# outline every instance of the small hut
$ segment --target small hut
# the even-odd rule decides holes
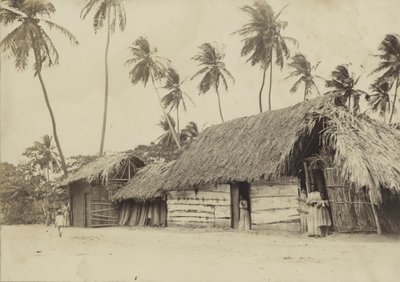
[[[318,98],[286,108],[237,119],[210,127],[203,131],[192,145],[179,158],[165,181],[165,188],[171,191],[168,197],[168,213],[171,214],[171,208],[181,207],[180,218],[177,222],[181,225],[195,225],[218,226],[217,221],[220,217],[233,228],[237,228],[240,220],[239,199],[245,199],[248,203],[252,229],[283,230],[298,232],[307,228],[300,224],[303,210],[301,196],[314,188],[327,195],[330,203],[334,227],[338,232],[380,231],[381,227],[388,232],[400,231],[400,217],[395,214],[400,212],[397,193],[400,189],[400,136],[399,132],[364,115],[354,116],[340,101],[337,95],[325,95]],[[355,218],[351,222],[347,218]]]
[[[111,202],[111,198],[118,189],[122,187],[136,172],[140,168],[144,166],[144,162],[138,158],[131,152],[124,152],[97,158],[92,162],[84,166],[64,180],[58,186],[69,188],[71,216],[71,225],[81,227],[97,227],[118,225],[118,211],[116,206]]]
[[[147,165],[146,167],[141,168],[135,176],[121,189],[113,196],[113,200],[119,203],[120,209],[120,215],[119,224],[123,226],[158,226],[165,227],[167,224],[167,211],[165,189],[164,191],[163,183],[165,176],[173,165],[174,161],[164,162]]]

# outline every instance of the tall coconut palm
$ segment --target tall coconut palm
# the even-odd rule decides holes
[[[371,85],[371,89],[373,93],[372,95],[368,95],[367,94],[366,99],[370,108],[373,112],[379,112],[379,115],[383,117],[384,123],[386,123],[386,117],[388,112],[391,112],[390,107],[390,96],[388,92],[389,92],[393,83],[384,79],[379,79]],[[392,109],[395,111],[395,108]]]
[[[165,119],[169,125],[169,128],[173,137],[173,138],[179,149],[181,148],[179,140],[174,127],[163,106],[161,98],[157,88],[155,84],[156,81],[160,82],[165,75],[166,69],[167,69],[164,63],[165,59],[157,55],[158,51],[157,48],[151,48],[151,47],[147,39],[143,37],[139,37],[132,45],[130,48],[132,54],[132,58],[126,61],[126,65],[133,66],[129,73],[132,84],[135,85],[140,82],[142,82],[145,88],[150,78],[153,85],[153,87],[157,95],[162,112]],[[169,63],[168,59],[166,63]]]
[[[330,88],[334,88],[334,90],[327,93],[336,93],[340,95],[344,105],[345,104],[348,103],[349,110],[356,114],[359,112],[359,101],[361,95],[368,95],[367,93],[361,90],[355,88],[355,87],[359,80],[360,76],[357,78],[355,78],[355,74],[349,70],[349,65],[344,64],[337,66],[331,74],[331,79],[326,81],[326,87]],[[351,106],[351,100],[353,100],[353,109]]]
[[[315,84],[314,77],[319,77],[314,75],[311,73],[317,69],[320,62],[312,66],[309,62],[304,55],[299,53],[292,57],[290,63],[289,61],[288,66],[294,69],[286,79],[296,77],[294,78],[300,77],[294,84],[290,90],[292,94],[296,93],[301,83],[304,83],[304,100],[305,102],[310,94],[311,96],[313,88],[319,96],[320,94],[317,85]]]
[[[198,86],[199,94],[204,94],[208,92],[211,88],[214,88],[216,92],[218,100],[219,111],[222,122],[224,122],[220,98],[219,89],[221,82],[224,86],[226,91],[228,91],[228,85],[226,77],[230,79],[234,84],[235,80],[232,74],[227,70],[224,62],[223,62],[225,55],[221,48],[216,45],[217,44],[213,45],[209,43],[203,43],[199,48],[200,52],[192,58],[192,59],[200,63],[199,64],[200,70],[193,75],[191,79],[193,79],[198,76],[203,75],[203,76]]]
[[[77,45],[78,41],[67,29],[48,20],[41,17],[46,17],[50,18],[56,11],[55,7],[49,2],[45,0],[3,0],[0,12],[0,23],[7,25],[18,22],[18,26],[7,35],[5,37],[0,44],[1,51],[9,51],[15,59],[15,65],[18,70],[25,70],[28,65],[30,55],[33,54],[34,62],[34,75],[39,79],[46,103],[51,119],[53,130],[53,134],[61,161],[62,168],[65,175],[68,174],[64,156],[61,147],[56,128],[56,122],[42,75],[42,68],[45,66],[50,67],[59,63],[59,54],[49,35],[45,30],[44,27],[58,31],[63,35],[67,37],[72,44]]]
[[[193,100],[181,89],[181,85],[182,85],[184,81],[181,81],[179,75],[176,70],[170,67],[166,72],[165,78],[165,83],[163,88],[168,90],[169,92],[161,99],[163,104],[164,108],[169,109],[169,113],[173,108],[176,111],[177,135],[180,136],[180,129],[179,125],[180,121],[179,114],[179,108],[181,103],[185,112],[186,110],[186,103],[184,97],[185,96],[194,104]]]
[[[123,0],[88,0],[81,12],[82,19],[85,19],[88,14],[94,9],[93,26],[96,34],[103,26],[106,21],[107,35],[104,61],[105,63],[105,88],[104,103],[103,118],[102,129],[99,153],[100,156],[103,155],[104,149],[105,138],[107,119],[109,88],[108,54],[109,52],[110,39],[111,35],[115,33],[116,25],[118,20],[118,25],[121,31],[124,31],[126,24],[126,19],[125,10],[123,4]]]
[[[284,62],[284,59],[289,59],[290,55],[290,51],[287,45],[287,42],[291,42],[298,45],[297,41],[293,38],[281,35],[281,31],[287,27],[288,23],[279,19],[282,12],[286,7],[284,7],[275,15],[270,5],[264,0],[259,0],[254,2],[253,6],[244,6],[240,9],[250,16],[250,21],[241,27],[242,28],[235,32],[244,37],[243,42],[244,43],[241,52],[241,56],[244,57],[249,56],[246,62],[250,62],[252,66],[259,65],[263,72],[262,81],[259,93],[259,108],[261,113],[263,111],[262,102],[262,94],[265,82],[267,69],[270,68],[269,88],[268,99],[268,109],[271,110],[271,97],[273,68],[273,54],[275,50],[275,64],[279,66],[282,70]]]
[[[378,48],[381,53],[377,57],[381,60],[378,66],[372,73],[379,73],[384,71],[381,77],[385,79],[394,79],[395,83],[394,96],[392,107],[389,119],[389,124],[391,123],[394,115],[397,98],[398,89],[400,85],[399,81],[400,71],[400,42],[398,34],[387,34],[384,39],[380,44]]]

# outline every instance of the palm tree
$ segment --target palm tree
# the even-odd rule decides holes
[[[186,104],[184,99],[184,95],[194,104],[193,100],[181,89],[181,85],[182,85],[184,81],[180,82],[180,77],[176,70],[170,67],[166,72],[165,78],[165,83],[163,88],[168,90],[169,92],[161,99],[163,104],[164,108],[169,109],[169,113],[170,111],[175,108],[176,112],[177,131],[177,135],[180,136],[179,117],[179,109],[181,102],[183,107],[184,111],[186,111]]]
[[[46,66],[50,67],[59,63],[59,54],[51,39],[43,27],[59,31],[63,35],[67,37],[72,44],[77,45],[78,43],[77,39],[65,28],[41,17],[49,17],[57,11],[54,6],[49,2],[45,0],[21,0],[17,1],[3,0],[0,12],[0,23],[7,25],[17,22],[20,24],[4,38],[0,44],[1,51],[10,51],[11,55],[15,57],[15,65],[18,70],[25,70],[28,64],[29,58],[32,50],[34,58],[34,75],[39,79],[47,107],[50,114],[53,130],[53,134],[61,161],[62,168],[65,175],[68,174],[64,156],[61,147],[57,132],[55,118],[42,75],[42,67]]]
[[[320,62],[315,65],[311,66],[310,62],[306,58],[304,55],[299,53],[292,57],[290,63],[288,63],[288,66],[294,69],[286,79],[294,77],[300,77],[294,84],[290,90],[293,95],[298,89],[301,83],[304,83],[304,101],[306,101],[308,96],[312,93],[312,89],[314,88],[316,92],[320,95],[318,88],[314,80],[314,75],[311,73],[316,70]]]
[[[352,110],[356,115],[359,111],[359,101],[361,95],[368,95],[367,93],[361,90],[355,88],[356,84],[357,84],[360,77],[356,78],[354,73],[349,71],[349,65],[344,64],[337,66],[331,74],[332,79],[326,81],[326,87],[330,88],[334,88],[334,90],[326,94],[335,93],[341,95],[342,102],[345,104],[348,102],[348,108],[351,112],[351,100],[353,100],[353,108]]]
[[[125,10],[123,4],[123,0],[88,0],[84,8],[82,9],[81,14],[82,19],[85,19],[88,14],[95,9],[93,21],[93,27],[96,34],[104,25],[105,20],[106,21],[107,27],[107,36],[105,52],[105,92],[104,101],[103,120],[101,138],[99,153],[100,156],[103,155],[104,149],[105,138],[107,118],[109,84],[108,61],[108,55],[111,35],[115,33],[117,19],[118,21],[118,25],[121,31],[124,31],[126,24],[126,19]]]
[[[174,127],[163,106],[161,98],[157,88],[154,81],[160,81],[165,76],[166,68],[161,60],[165,60],[165,59],[157,55],[158,51],[157,48],[152,49],[147,39],[143,37],[139,37],[132,45],[130,48],[133,58],[126,60],[126,65],[132,65],[132,69],[129,73],[132,84],[135,85],[140,82],[142,82],[145,88],[150,78],[158,98],[161,109],[163,113],[164,118],[167,122],[173,138],[179,149],[181,148],[179,140]]]
[[[203,76],[198,87],[199,91],[199,94],[206,94],[213,86],[216,92],[218,100],[219,111],[222,122],[224,121],[221,105],[219,90],[219,86],[222,81],[226,91],[228,91],[228,87],[227,80],[225,74],[234,84],[235,80],[231,73],[227,70],[223,61],[225,55],[220,48],[209,43],[204,43],[199,47],[200,51],[197,55],[195,55],[192,59],[199,62],[200,70],[193,75],[191,79],[193,79],[198,76],[203,75]]]
[[[393,102],[389,120],[389,124],[391,123],[394,115],[397,96],[398,87],[400,86],[399,80],[400,72],[400,45],[399,36],[396,34],[387,34],[384,39],[380,44],[378,48],[381,53],[377,56],[381,61],[376,69],[371,73],[378,73],[384,71],[384,72],[381,78],[388,79],[393,79],[395,82],[395,89]]]
[[[29,158],[33,167],[39,167],[40,171],[45,171],[46,173],[47,182],[50,182],[50,171],[57,173],[59,172],[59,156],[55,150],[55,148],[52,142],[52,136],[46,135],[41,138],[41,141],[35,141],[33,146],[27,148],[23,154],[25,156]]]
[[[283,68],[284,60],[290,58],[290,51],[286,43],[289,41],[297,45],[298,45],[297,41],[293,38],[284,36],[281,35],[281,30],[285,29],[288,23],[279,19],[279,17],[287,5],[282,8],[276,15],[269,4],[264,0],[259,0],[254,2],[253,7],[247,5],[242,7],[241,10],[248,14],[251,18],[249,22],[242,26],[242,28],[235,32],[244,37],[243,40],[244,44],[241,51],[241,56],[244,57],[249,56],[246,62],[250,62],[252,66],[259,65],[263,71],[262,82],[259,93],[259,108],[261,113],[263,111],[262,102],[262,94],[265,82],[267,68],[270,68],[269,89],[268,99],[269,110],[271,110],[271,101],[272,79],[273,53],[275,50],[275,62],[281,69]]]
[[[160,145],[165,148],[173,148],[176,143],[174,142],[174,138],[172,132],[170,129],[169,121],[171,123],[174,128],[175,128],[175,122],[172,117],[168,114],[167,115],[167,119],[163,116],[158,125],[162,128],[164,133],[159,137],[157,139],[157,145]]]
[[[365,96],[369,106],[373,112],[379,112],[379,115],[383,117],[384,121],[385,124],[386,122],[386,116],[388,112],[392,112],[390,110],[390,98],[389,93],[388,93],[392,86],[393,82],[390,82],[386,80],[378,79],[376,82],[371,85],[371,90],[372,90],[374,94]],[[395,111],[395,108],[392,109]]]
[[[196,138],[197,138],[199,134],[199,130],[197,124],[194,122],[189,122],[182,131],[181,136],[180,134],[181,139],[182,139],[187,142],[189,141],[190,142]]]

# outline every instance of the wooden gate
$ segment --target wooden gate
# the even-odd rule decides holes
[[[118,226],[118,212],[117,208],[110,200],[110,194],[109,196],[110,191],[105,188],[107,187],[101,186],[92,186],[92,191],[90,205],[90,227],[95,227]]]
[[[368,191],[365,187],[361,188],[357,187],[353,184],[343,183],[337,175],[335,169],[331,168],[326,168],[324,172],[325,179],[332,216],[332,219],[334,227],[337,232],[376,232],[377,230],[374,212],[370,199]]]

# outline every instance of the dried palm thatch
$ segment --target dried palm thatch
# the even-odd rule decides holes
[[[117,153],[110,155],[106,155],[98,158],[92,162],[86,165],[81,168],[76,172],[65,179],[59,183],[59,186],[66,186],[70,184],[81,180],[90,183],[95,182],[99,182],[105,184],[108,182],[110,176],[112,178],[124,179],[128,174],[129,169],[132,177],[138,169],[144,166],[144,162],[138,158],[131,152],[125,152]]]
[[[343,178],[362,186],[366,185],[375,189],[376,200],[379,200],[379,183],[395,189],[400,190],[400,136],[398,132],[385,125],[372,120],[365,116],[353,116],[345,107],[337,106],[338,100],[336,95],[326,95],[321,97],[283,109],[267,112],[254,116],[241,118],[208,128],[204,131],[192,145],[178,160],[169,174],[165,184],[167,189],[183,189],[207,183],[229,183],[235,181],[257,182],[261,179],[270,180],[275,180],[283,176],[296,176],[304,157],[317,153],[328,146],[334,153],[334,166],[338,168]]]
[[[373,120],[366,116],[355,116],[343,109],[333,108],[326,107],[314,113],[326,121],[325,129],[321,134],[322,147],[332,148],[334,152],[334,166],[340,174],[341,178],[357,184],[361,186],[367,186],[372,188],[373,198],[373,202],[381,202],[380,185],[388,188],[392,188],[398,191],[400,190],[400,132],[386,125]]]
[[[174,165],[175,161],[171,161],[169,162],[155,163],[147,166],[139,170],[135,176],[121,189],[113,196],[113,201],[119,201],[127,199],[134,199],[139,201],[153,199],[162,196],[163,192],[164,192],[163,185],[166,174],[170,171],[171,167]]]

